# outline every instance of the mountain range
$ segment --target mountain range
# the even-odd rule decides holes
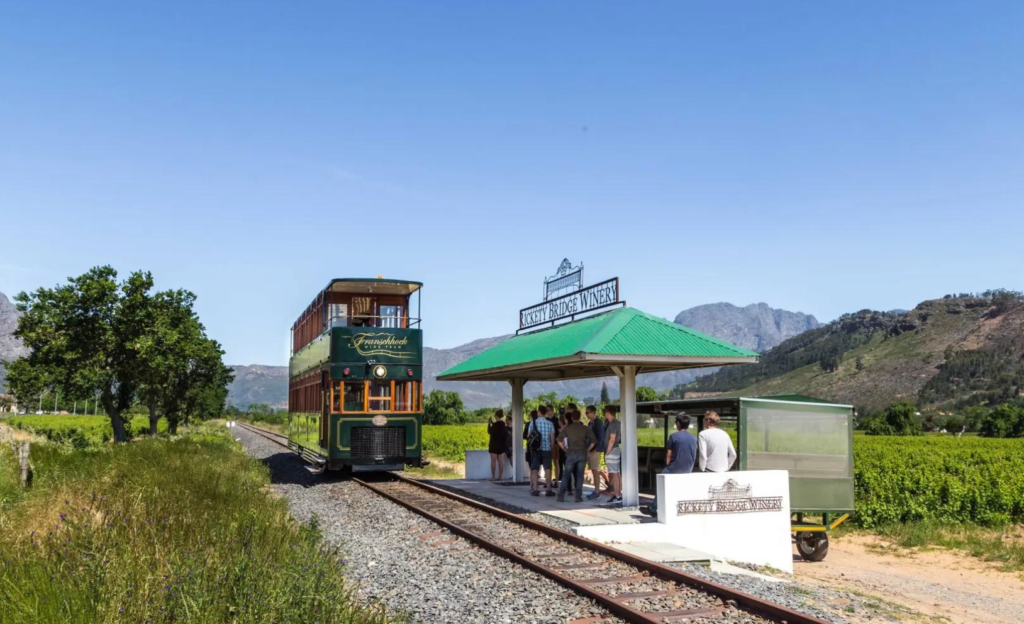
[[[726,303],[705,304],[681,311],[673,320],[680,324],[762,354],[758,364],[712,369],[700,369],[641,375],[638,383],[679,396],[686,392],[762,395],[794,392],[852,404],[867,412],[879,410],[898,400],[912,401],[923,407],[945,407],[984,402],[992,403],[1024,396],[1024,296],[1011,291],[997,290],[978,294],[958,294],[922,302],[911,310],[857,311],[822,325],[811,315],[775,309],[762,302],[741,307]],[[480,339],[450,349],[424,348],[425,390],[441,389],[459,392],[467,409],[508,404],[510,388],[503,382],[437,382],[437,374],[511,337],[507,335]],[[287,400],[287,366],[250,365],[233,367],[237,376],[229,389],[229,402],[241,408],[258,402],[284,408]],[[584,399],[599,396],[605,380],[613,399],[618,395],[616,378],[527,384],[527,396],[551,391]],[[26,355],[27,349],[13,336],[19,314],[14,304],[0,292],[0,362]],[[0,364],[0,392],[4,391],[4,370]]]
[[[923,408],[930,407],[941,409],[979,403],[993,404],[1024,397],[1024,299],[1020,294],[998,289],[975,295],[950,295],[918,304],[913,310],[882,312],[865,310],[845,315],[835,321],[787,339],[763,354],[758,364],[725,368],[673,392],[692,391],[751,396],[794,392],[855,405],[863,412],[876,412],[897,401],[911,401]]]
[[[772,308],[763,302],[740,307],[727,303],[716,303],[697,306],[680,312],[675,318],[675,322],[745,348],[760,351],[770,348],[783,340],[820,326],[819,322],[811,315]],[[511,337],[503,336],[479,339],[450,349],[424,348],[424,391],[439,389],[459,392],[467,409],[505,405],[510,399],[510,388],[506,382],[438,382],[435,377],[443,371]],[[282,408],[286,403],[287,367],[252,365],[234,367],[236,379],[229,389],[229,401],[240,408],[257,401]],[[604,378],[527,384],[525,391],[528,396],[554,391],[560,395],[570,394],[582,399],[600,396],[602,383],[607,382],[610,396],[618,396],[618,380],[613,378]],[[714,368],[666,372],[640,376],[638,383],[663,391],[692,381],[699,375],[714,371]]]

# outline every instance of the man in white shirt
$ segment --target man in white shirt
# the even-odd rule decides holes
[[[727,472],[735,462],[737,455],[732,443],[731,439],[727,433],[718,427],[720,423],[720,416],[714,411],[707,411],[704,417],[704,430],[698,435],[698,464],[701,471],[712,472]]]

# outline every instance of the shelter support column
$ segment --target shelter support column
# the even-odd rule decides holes
[[[512,434],[512,446],[513,450],[512,467],[513,482],[518,483],[523,482],[525,458],[524,448],[522,443],[524,422],[523,405],[523,399],[525,379],[509,379],[512,389],[512,417],[513,421]]]
[[[623,366],[614,368],[620,380],[620,405],[619,416],[621,423],[622,436],[621,449],[621,471],[623,507],[634,507],[639,505],[638,449],[636,403],[636,366]]]

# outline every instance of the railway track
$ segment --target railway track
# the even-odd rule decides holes
[[[672,622],[757,624],[770,622],[792,624],[826,624],[825,621],[713,582],[622,552],[562,530],[401,475],[391,475],[377,481],[355,478],[355,482],[468,540],[480,547],[544,576],[601,605],[609,615],[579,620],[574,624],[589,624],[617,618],[632,624],[663,624]],[[241,427],[287,448],[287,437],[238,422]]]

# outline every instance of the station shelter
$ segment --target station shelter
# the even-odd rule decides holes
[[[756,362],[759,354],[630,307],[622,308],[537,331],[517,335],[447,370],[438,376],[438,381],[508,381],[512,391],[513,440],[522,440],[524,422],[523,408],[524,386],[529,381],[556,381],[613,376],[618,377],[620,386],[619,416],[622,430],[622,489],[624,506],[631,507],[639,504],[639,479],[636,390],[636,374],[694,368],[715,367]],[[514,444],[513,481],[524,481],[525,452],[521,443]]]

